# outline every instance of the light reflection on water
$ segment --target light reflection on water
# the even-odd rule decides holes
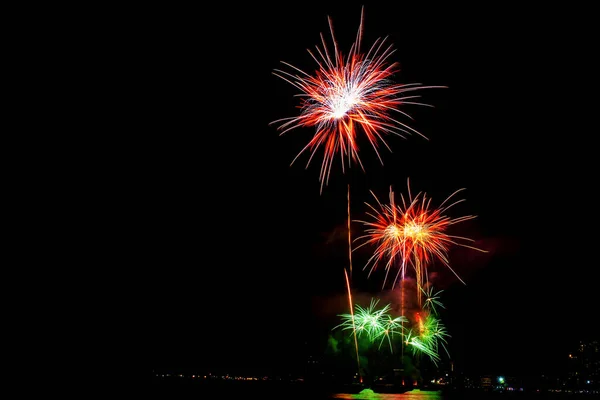
[[[414,390],[400,394],[378,393],[373,392],[371,389],[365,389],[357,394],[338,394],[332,395],[332,398],[338,399],[357,400],[441,400],[442,396],[441,392],[435,391],[426,391]]]

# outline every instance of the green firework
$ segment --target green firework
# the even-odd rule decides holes
[[[413,354],[426,354],[436,366],[440,360],[439,352],[441,346],[449,356],[448,350],[445,345],[447,342],[446,337],[449,337],[445,327],[441,321],[430,313],[422,320],[418,318],[416,330],[411,329],[407,335],[405,343],[412,348]]]
[[[392,341],[394,337],[403,335],[404,328],[403,323],[407,322],[406,317],[402,316],[394,318],[389,314],[391,307],[389,304],[380,309],[375,308],[380,300],[372,299],[369,307],[364,308],[359,305],[355,305],[355,314],[341,314],[343,322],[333,329],[340,328],[354,332],[354,328],[358,337],[366,337],[371,344],[379,340],[379,349],[383,343],[387,339],[390,349],[393,353]]]
[[[429,311],[436,315],[438,314],[436,308],[436,306],[443,308],[446,308],[439,300],[440,294],[444,291],[442,290],[435,292],[434,293],[432,285],[427,289],[422,288],[424,287],[420,287],[421,292],[425,295],[425,299],[424,308]]]

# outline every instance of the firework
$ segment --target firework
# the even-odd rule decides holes
[[[366,227],[366,234],[355,239],[364,241],[355,250],[367,244],[375,245],[375,251],[365,265],[365,269],[371,266],[370,273],[385,260],[386,276],[392,266],[399,263],[398,275],[403,279],[408,264],[414,268],[418,287],[419,305],[421,301],[421,290],[428,280],[427,271],[427,266],[436,259],[440,261],[457,276],[461,282],[465,283],[450,266],[448,255],[450,245],[456,245],[484,252],[486,251],[470,245],[474,240],[464,237],[450,235],[447,230],[452,225],[475,218],[473,215],[451,218],[445,215],[448,209],[465,200],[462,199],[449,203],[455,195],[465,189],[459,189],[446,198],[438,208],[432,208],[430,199],[425,193],[419,192],[414,198],[410,191],[410,185],[408,181],[408,195],[406,199],[402,194],[400,203],[395,203],[394,194],[390,186],[390,204],[382,204],[373,193],[377,203],[377,207],[367,203],[371,211],[367,213],[373,221],[361,221]]]
[[[449,356],[449,352],[445,346],[447,342],[446,337],[449,337],[444,325],[439,319],[430,314],[424,318],[417,312],[416,317],[417,326],[416,333],[411,329],[406,336],[405,343],[410,346],[415,354],[420,353],[427,354],[434,364],[440,361],[439,348],[442,347]]]
[[[402,316],[394,318],[389,314],[391,307],[389,304],[380,309],[375,308],[380,300],[372,299],[369,307],[364,308],[359,305],[355,305],[355,312],[352,314],[344,314],[340,315],[344,321],[333,329],[340,328],[347,330],[351,330],[356,333],[358,337],[366,336],[369,342],[373,343],[379,339],[379,348],[387,338],[391,351],[393,351],[392,340],[396,335],[401,335],[404,328],[402,324],[407,321],[406,317]]]
[[[372,147],[379,160],[383,164],[379,149],[382,145],[391,150],[384,138],[391,134],[404,138],[413,133],[426,137],[408,125],[400,121],[400,117],[411,117],[399,107],[410,104],[428,106],[430,105],[413,101],[421,96],[410,94],[418,89],[442,87],[444,86],[424,86],[420,83],[398,84],[391,79],[399,70],[398,62],[390,62],[390,58],[395,51],[392,46],[386,43],[386,38],[376,40],[366,53],[361,52],[364,12],[363,7],[356,39],[346,57],[340,52],[333,31],[332,19],[328,17],[328,21],[333,45],[333,54],[329,49],[322,33],[321,36],[321,48],[317,45],[315,51],[307,50],[318,66],[313,76],[286,62],[281,61],[290,71],[275,69],[273,74],[287,82],[300,91],[299,115],[274,121],[270,124],[278,124],[281,135],[296,128],[305,127],[315,128],[314,136],[293,160],[292,165],[305,150],[310,152],[306,168],[320,148],[324,151],[319,178],[322,188],[328,182],[334,159],[339,154],[343,172],[346,164],[357,163],[364,170],[359,154],[358,134],[361,134]]]
[[[437,314],[436,306],[443,308],[446,307],[439,301],[439,296],[443,290],[436,292],[433,291],[433,287],[430,286],[428,289],[420,288],[421,291],[425,296],[424,308],[434,314]]]
[[[401,223],[402,209],[395,205],[394,194],[390,187],[389,198],[389,204],[384,204],[373,194],[378,206],[378,208],[368,203],[367,205],[372,211],[367,214],[374,219],[370,222],[357,220],[367,226],[366,235],[357,237],[355,241],[365,240],[353,250],[356,250],[365,245],[375,245],[375,250],[372,255],[368,260],[363,269],[365,269],[371,265],[369,275],[383,262],[385,262],[386,275],[384,281],[384,287],[389,272],[394,265],[396,260],[402,261],[398,272],[404,279],[405,265],[404,260],[402,227]],[[393,281],[395,285],[396,279]]]

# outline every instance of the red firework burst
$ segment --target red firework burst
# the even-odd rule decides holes
[[[408,199],[401,195],[401,200],[399,204],[395,203],[394,194],[391,188],[389,194],[390,204],[382,204],[371,191],[377,203],[377,207],[366,203],[371,210],[368,214],[373,221],[356,221],[363,223],[367,228],[364,235],[354,239],[364,242],[353,250],[368,244],[375,245],[375,251],[366,264],[365,269],[371,264],[370,274],[380,263],[385,262],[386,276],[397,260],[399,264],[398,272],[394,283],[398,277],[404,278],[407,264],[414,268],[419,292],[419,289],[424,287],[424,281],[428,281],[427,272],[427,267],[434,259],[438,259],[455,274],[460,281],[465,283],[450,266],[448,255],[450,245],[457,245],[483,252],[487,251],[468,245],[474,240],[464,237],[450,235],[447,231],[450,226],[476,217],[472,215],[453,218],[444,215],[447,210],[455,205],[464,201],[464,199],[449,202],[455,195],[465,189],[459,189],[446,198],[438,208],[431,208],[431,199],[421,192],[413,197],[408,184]]]
[[[406,134],[415,133],[425,138],[422,134],[395,118],[394,112],[409,118],[408,114],[398,108],[404,104],[425,105],[411,100],[421,96],[409,96],[405,94],[418,89],[440,87],[444,86],[423,86],[419,83],[403,84],[395,84],[391,78],[399,70],[398,63],[387,61],[395,51],[391,45],[386,44],[386,39],[377,39],[366,54],[360,51],[363,27],[364,11],[363,7],[356,39],[346,58],[338,49],[338,45],[333,33],[332,19],[328,17],[329,26],[333,43],[333,54],[328,50],[325,39],[321,33],[322,48],[316,47],[316,53],[307,50],[318,66],[313,76],[286,62],[281,62],[293,70],[291,72],[275,69],[274,74],[300,90],[299,116],[280,119],[270,123],[278,125],[281,135],[295,128],[304,127],[314,127],[316,131],[313,137],[294,159],[291,164],[305,151],[310,150],[307,168],[318,149],[323,148],[323,157],[319,178],[322,189],[329,179],[334,158],[339,153],[343,172],[347,163],[356,162],[365,170],[358,154],[357,133],[361,131],[376,152],[379,162],[384,163],[378,150],[381,144],[391,151],[383,136],[393,134],[404,138]]]

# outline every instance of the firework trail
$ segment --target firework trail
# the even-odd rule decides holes
[[[356,329],[354,314],[353,309],[353,305],[351,293],[350,280],[349,282],[348,274],[346,270],[344,270],[345,274],[346,281],[348,293],[348,298],[350,310],[351,324],[354,335],[354,339],[356,352],[357,366],[359,375],[359,379],[362,384],[362,376],[360,370],[360,362],[359,358],[358,345]]]
[[[445,215],[448,209],[465,200],[462,199],[449,203],[455,195],[464,189],[457,190],[445,199],[438,208],[432,208],[431,199],[421,192],[413,197],[410,191],[410,185],[407,179],[408,197],[401,196],[401,201],[396,203],[392,189],[390,188],[390,204],[382,204],[373,193],[377,206],[366,203],[371,211],[367,213],[373,221],[361,221],[366,227],[366,234],[354,240],[364,241],[355,250],[365,245],[375,245],[375,251],[365,265],[364,269],[371,265],[370,273],[385,260],[386,278],[395,261],[399,261],[400,265],[394,284],[398,278],[404,279],[407,265],[411,265],[415,272],[418,288],[419,305],[421,303],[421,293],[419,289],[424,287],[428,280],[427,267],[435,259],[441,261],[446,267],[452,271],[461,282],[465,283],[451,267],[448,258],[448,250],[451,245],[456,245],[476,250],[482,252],[486,251],[470,245],[474,240],[464,237],[450,235],[446,232],[450,226],[475,218],[473,215],[451,218]]]
[[[350,279],[352,276],[352,250],[351,229],[351,225],[350,202],[350,185],[348,185],[347,194],[347,218],[348,240],[348,249],[349,265]]]
[[[315,128],[314,136],[293,160],[292,165],[305,150],[310,152],[306,168],[320,148],[323,152],[319,179],[322,192],[324,184],[328,183],[334,159],[339,153],[342,171],[353,162],[358,164],[365,171],[359,156],[358,134],[361,133],[374,150],[379,160],[383,164],[379,149],[381,144],[391,151],[384,137],[391,134],[403,137],[415,133],[427,139],[424,135],[399,120],[400,116],[412,118],[399,107],[405,105],[431,106],[413,100],[421,96],[409,94],[417,90],[428,88],[441,88],[445,86],[424,86],[420,83],[398,84],[393,82],[392,76],[399,71],[398,63],[388,61],[395,51],[392,46],[386,43],[386,39],[377,39],[366,53],[361,52],[364,12],[363,6],[356,39],[346,57],[338,50],[338,44],[333,32],[332,19],[327,17],[333,45],[333,54],[328,47],[323,34],[320,35],[322,47],[316,46],[315,52],[307,50],[318,66],[313,76],[286,62],[281,62],[292,71],[275,69],[273,74],[287,82],[299,90],[300,112],[298,116],[279,119],[269,124],[277,124],[282,135],[291,130],[302,127],[310,127]]]

